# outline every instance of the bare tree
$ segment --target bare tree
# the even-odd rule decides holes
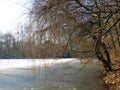
[[[85,40],[89,40],[94,39],[95,53],[97,57],[103,64],[107,71],[112,71],[112,65],[110,55],[111,50],[115,50],[117,52],[119,51],[115,48],[119,48],[120,40],[120,29],[119,31],[120,25],[120,5],[119,0],[72,0],[34,0],[32,5],[33,5],[31,9],[29,14],[30,16],[30,26],[34,27],[33,28],[33,30],[37,30],[37,33],[38,31],[41,38],[42,36],[43,41],[49,38],[49,40],[54,41],[52,42],[60,44],[64,44],[67,46],[63,49],[67,49],[70,45],[71,47],[71,40],[77,41],[81,38],[88,38]],[[78,44],[76,44],[76,47],[80,45]]]

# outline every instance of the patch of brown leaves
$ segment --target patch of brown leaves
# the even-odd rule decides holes
[[[107,86],[109,86],[109,90],[120,90],[120,70],[119,70],[112,72],[108,72],[106,76],[104,77],[103,78],[104,81]],[[120,61],[118,62],[116,62],[113,66],[112,68],[115,69],[119,69],[120,67]]]

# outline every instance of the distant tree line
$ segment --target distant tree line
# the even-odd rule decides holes
[[[71,45],[66,48],[66,41],[62,41],[60,42],[56,40],[56,42],[54,42],[50,39],[47,37],[46,39],[45,37],[41,39],[41,36],[39,34],[32,31],[30,32],[28,28],[24,28],[24,30],[22,30],[23,28],[15,34],[13,34],[9,32],[4,34],[0,33],[0,58],[3,59],[12,59],[33,58],[77,58],[81,57],[82,58],[91,57],[95,56],[94,49],[93,50],[94,43],[89,40],[82,39],[77,42],[77,43],[73,40],[71,40]],[[81,45],[77,46],[77,44],[78,43]],[[74,49],[78,49],[77,50],[73,50],[73,48],[74,46]]]

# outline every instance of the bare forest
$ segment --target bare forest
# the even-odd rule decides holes
[[[29,22],[23,25],[19,26],[19,30],[17,31],[16,35],[12,35],[11,33],[1,34],[0,47],[0,55],[4,57],[5,55],[9,57],[13,57],[32,58],[56,58],[73,57],[77,58],[82,57],[82,58],[89,57],[97,57],[103,64],[107,71],[112,71],[112,62],[116,60],[118,60],[120,51],[120,8],[120,4],[119,0],[80,0],[33,0],[32,5],[29,10],[28,17],[29,15]]]

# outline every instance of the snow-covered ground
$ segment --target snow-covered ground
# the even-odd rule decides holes
[[[33,66],[41,66],[42,67],[47,66],[48,67],[55,64],[64,63],[74,61],[80,60],[76,58],[68,58],[66,59],[0,59],[0,69],[16,68],[23,68],[25,67],[29,68]]]
[[[86,60],[83,60],[71,58],[72,59],[1,59],[0,62],[0,90],[106,90],[100,77],[101,69],[99,68],[102,68],[98,65],[94,63],[89,64],[84,64],[84,62],[86,63]],[[83,63],[81,62],[82,60],[83,62]]]

